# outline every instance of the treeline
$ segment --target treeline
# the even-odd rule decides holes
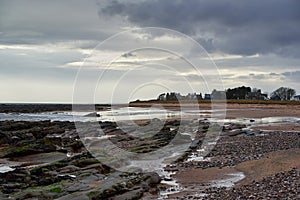
[[[228,88],[227,90],[223,91],[219,91],[215,89],[209,94],[205,94],[202,97],[202,93],[196,94],[198,93],[190,93],[187,95],[182,95],[179,93],[172,92],[170,93],[164,93],[160,94],[157,98],[157,100],[164,101],[168,101],[189,100],[197,100],[224,99],[228,99],[237,100],[241,99],[256,100],[291,100],[294,96],[294,100],[300,100],[300,96],[295,96],[296,92],[294,89],[286,87],[281,87],[277,89],[270,94],[268,97],[268,93],[262,93],[261,89],[254,88],[243,86],[239,87],[233,88]]]
[[[248,87],[242,86],[243,87],[239,87],[231,89],[230,88],[226,90],[226,98],[229,99],[246,99],[248,94],[252,91],[251,88],[252,87]],[[261,94],[261,91],[260,92]]]
[[[296,90],[288,87],[281,87],[277,89],[270,94],[270,96],[269,97],[267,93],[262,93],[261,89],[254,88],[242,86],[243,87],[239,87],[231,89],[230,88],[226,90],[226,98],[229,99],[243,99],[262,100],[269,100],[267,99],[274,100],[291,100],[296,94]]]

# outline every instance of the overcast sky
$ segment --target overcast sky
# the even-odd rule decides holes
[[[177,91],[185,94],[191,92],[208,92],[215,88],[220,90],[244,85],[259,88],[269,93],[281,86],[293,87],[300,94],[300,0],[270,0],[266,1],[256,0],[249,1],[221,0],[103,0],[96,1],[68,0],[0,0],[0,102],[72,102],[74,91],[78,102],[90,102],[93,95],[98,103],[123,102],[130,100],[152,98],[165,91]],[[136,29],[145,27],[156,27],[165,28],[164,31],[153,29]],[[199,49],[190,43],[193,39],[203,46]],[[159,49],[149,49],[149,46],[161,47]],[[141,44],[148,48],[141,49]],[[192,67],[191,63],[198,65]],[[114,34],[120,34],[111,38]],[[186,38],[185,34],[191,38]]]

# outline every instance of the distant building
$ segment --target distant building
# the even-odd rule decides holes
[[[166,101],[183,100],[200,100],[202,99],[202,95],[200,92],[199,94],[195,93],[189,93],[188,95],[184,96],[179,93],[172,92],[170,93],[164,93],[160,94],[157,98],[157,100],[162,101]]]
[[[266,94],[261,93],[261,91],[259,88],[257,91],[249,92],[246,94],[246,99],[257,100],[266,100],[268,99],[268,95]]]
[[[199,99],[200,95],[201,96],[200,100],[202,98],[201,94],[197,95],[196,93],[189,93],[186,97],[186,99],[191,100],[195,100]]]
[[[167,100],[176,101],[177,99],[178,101],[177,96],[180,95],[174,92],[169,93],[171,94],[167,93]],[[169,94],[169,95],[168,96],[168,94]]]
[[[293,100],[298,101],[300,101],[300,95],[295,95],[293,98]]]
[[[157,100],[161,101],[165,101],[166,99],[166,94],[164,93],[162,94],[160,94],[157,99]]]
[[[198,100],[202,100],[203,98],[202,99],[202,94],[200,93],[201,94],[197,94],[196,97]]]
[[[205,100],[211,100],[211,94],[205,94],[204,97]]]
[[[226,98],[226,92],[225,91],[221,91],[213,90],[211,95],[211,99],[218,100],[225,100]]]
[[[280,101],[281,99],[281,97],[279,95],[275,94],[271,96],[270,99],[271,100],[276,100]]]

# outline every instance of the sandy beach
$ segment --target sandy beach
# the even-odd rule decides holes
[[[254,118],[270,117],[283,116],[287,116],[296,117],[300,116],[300,105],[293,105],[271,104],[254,104],[240,103],[242,104],[236,103],[227,103],[217,104],[216,102],[215,106],[226,110],[226,118],[235,118],[239,117]],[[182,104],[170,103],[165,103],[160,105],[169,110],[178,110],[182,109],[185,110],[192,109],[196,109],[200,111],[203,110],[211,110],[211,104],[209,103],[192,104],[186,103]],[[133,103],[129,106],[136,107],[150,107],[155,105],[157,103]]]
[[[235,118],[239,117],[239,118],[243,117],[250,118],[254,118],[273,117],[278,117],[282,116],[287,117],[299,117],[300,115],[300,105],[275,105],[277,104],[272,105],[242,104],[227,104],[226,107],[227,108],[226,115],[227,118]]]

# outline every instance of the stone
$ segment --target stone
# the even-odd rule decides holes
[[[94,112],[84,115],[84,117],[100,117],[101,115],[96,112]]]

